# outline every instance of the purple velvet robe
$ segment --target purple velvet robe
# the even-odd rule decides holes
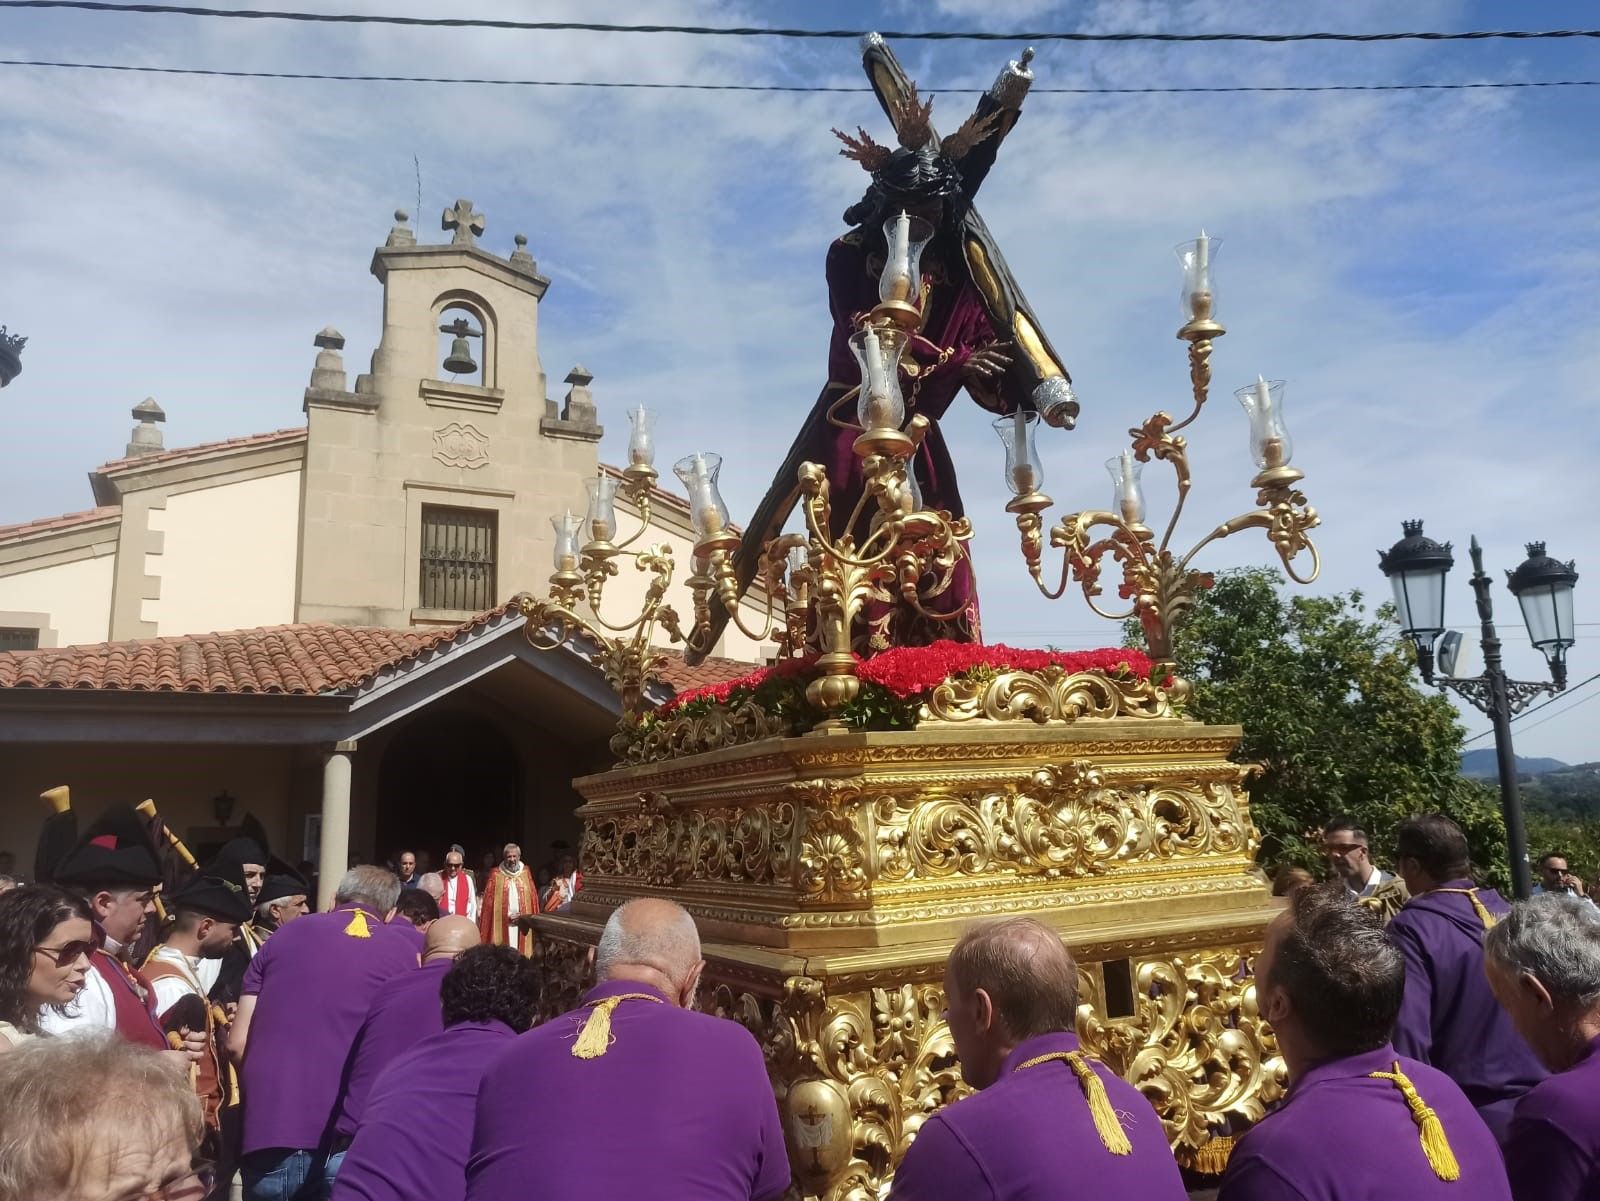
[[[331,1201],[462,1201],[466,1194],[466,1165],[472,1141],[474,1102],[486,1072],[512,1044],[517,1035],[500,1021],[460,1023],[425,1038],[382,1070],[368,1095],[362,1121],[333,1186]]]
[[[778,1114],[760,1047],[738,1023],[675,1007],[658,992],[634,981],[605,982],[586,994],[586,1001],[625,994],[650,994],[661,1000],[630,999],[619,1004],[611,1015],[612,1042],[600,1057],[580,1060],[571,1051],[591,1011],[585,1006],[521,1034],[488,1072],[480,1089],[468,1173],[467,1197],[473,1201],[497,1201],[531,1195],[555,1198],[692,1198],[696,1201],[770,1201],[783,1195],[791,1177]]]
[[[340,1098],[335,1128],[337,1135],[348,1138],[355,1133],[361,1121],[367,1097],[377,1077],[388,1064],[422,1040],[443,1030],[440,988],[444,976],[455,963],[449,958],[436,958],[392,980],[374,1000],[355,1041]]]
[[[1506,1159],[1514,1201],[1589,1201],[1600,1196],[1600,1038],[1591,1042],[1580,1061],[1565,1071],[1549,1077],[1522,1096],[1515,1108],[1506,1145]]]
[[[315,1150],[331,1136],[336,1104],[355,1037],[374,999],[393,977],[416,969],[411,942],[384,925],[376,914],[363,906],[344,905],[328,912],[304,915],[275,932],[249,964],[241,993],[258,997],[241,1072],[241,1093],[249,1098],[244,1114],[243,1154],[274,1148]],[[365,918],[365,937],[347,930],[358,912]]]
[[[1398,1055],[1392,1046],[1320,1064],[1293,1082],[1285,1103],[1245,1134],[1232,1154],[1217,1201],[1508,1201],[1510,1194],[1504,1165],[1495,1139],[1458,1086],[1440,1071]],[[1390,1081],[1370,1078],[1370,1072],[1392,1072],[1397,1059],[1423,1101],[1435,1110],[1461,1171],[1459,1181],[1441,1181],[1424,1154],[1418,1127],[1400,1090]]]
[[[1459,1085],[1499,1140],[1503,1142],[1516,1101],[1547,1074],[1492,995],[1484,972],[1482,943],[1485,926],[1465,894],[1433,891],[1413,897],[1389,923],[1389,936],[1405,958],[1406,978],[1403,1002],[1393,1036],[1394,1047],[1403,1054],[1441,1069]],[[1492,889],[1480,889],[1477,896],[1492,914],[1504,915],[1510,906]],[[1470,888],[1472,880],[1449,881],[1443,888]]]
[[[955,280],[938,258],[938,241],[924,254],[923,273],[933,284],[922,340],[914,341],[908,355],[920,368],[917,377],[901,376],[908,416],[921,413],[933,422],[913,464],[927,509],[948,509],[955,518],[965,515],[951,456],[938,422],[962,388],[961,368],[974,351],[996,340],[980,297],[957,263]],[[844,392],[860,383],[860,370],[847,341],[857,329],[857,319],[878,304],[878,282],[885,250],[854,231],[834,241],[827,254],[826,275],[833,326],[829,351],[829,383],[815,405],[824,413]],[[979,641],[977,594],[970,560],[963,556],[945,593],[924,600],[925,607],[937,613],[960,612],[962,616],[949,622],[931,622],[897,603],[869,603],[855,634],[858,654],[875,654],[894,645],[921,645],[944,638]],[[821,422],[807,457],[827,469],[835,535],[840,534],[864,487],[861,462],[852,449],[857,433]],[[837,414],[840,420],[855,421],[854,400]],[[855,531],[859,540],[867,534],[865,519]]]
[[[1019,1065],[1041,1054],[1078,1051],[1078,1039],[1065,1031],[1025,1040],[1006,1057],[995,1084],[932,1115],[922,1126],[894,1176],[889,1201],[1066,1201],[1077,1196],[1096,1201],[1185,1201],[1186,1191],[1158,1115],[1142,1093],[1103,1065],[1090,1059],[1090,1066],[1101,1079],[1133,1151],[1118,1157],[1105,1148],[1096,1130],[1082,1088],[1068,1063],[1054,1061],[1019,1070]]]

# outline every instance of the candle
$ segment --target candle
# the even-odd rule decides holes
[[[563,572],[575,571],[577,567],[576,542],[576,532],[579,523],[578,518],[568,509],[560,520],[561,526],[556,545],[556,569]]]
[[[1203,288],[1206,283],[1209,270],[1209,238],[1203,229],[1195,243],[1195,265],[1196,283]]]
[[[887,270],[891,283],[891,298],[900,301],[908,300],[911,290],[909,257],[910,235],[910,218],[903,210],[895,219],[889,246]]]
[[[1133,455],[1130,450],[1123,450],[1120,457],[1120,476],[1117,490],[1120,510],[1123,520],[1131,525],[1141,523],[1143,518],[1143,506],[1138,483]]]
[[[888,408],[888,392],[889,386],[881,344],[876,332],[868,328],[862,342],[864,356],[866,361],[868,378],[864,383],[868,398],[869,425],[874,428],[881,428],[893,424],[889,421]]]
[[[1030,461],[1028,450],[1028,429],[1025,410],[1019,406],[1013,413],[1012,422],[1012,476],[1017,495],[1031,494],[1036,485],[1036,473]]]

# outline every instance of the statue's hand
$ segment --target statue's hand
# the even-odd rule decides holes
[[[1012,361],[1010,342],[995,342],[978,349],[962,364],[961,371],[963,383],[970,395],[984,408],[998,413],[1002,407],[998,388]]]

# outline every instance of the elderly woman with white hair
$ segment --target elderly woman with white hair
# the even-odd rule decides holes
[[[1485,968],[1493,992],[1523,1038],[1552,1075],[1524,1095],[1516,1106],[1505,1148],[1514,1201],[1580,1201],[1600,1197],[1600,1025],[1600,909],[1583,897],[1546,893],[1518,903],[1484,937]]]

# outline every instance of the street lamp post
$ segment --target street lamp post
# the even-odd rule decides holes
[[[1545,554],[1545,543],[1528,544],[1528,557],[1514,572],[1508,572],[1508,588],[1518,599],[1531,641],[1545,655],[1552,677],[1550,682],[1510,681],[1504,672],[1500,641],[1493,617],[1490,578],[1483,568],[1482,549],[1474,535],[1469,548],[1474,570],[1471,582],[1480,619],[1484,674],[1468,679],[1434,675],[1434,643],[1444,631],[1444,580],[1453,563],[1450,543],[1441,544],[1423,535],[1421,521],[1403,522],[1404,537],[1380,557],[1380,568],[1393,585],[1402,633],[1415,643],[1419,670],[1425,681],[1462,696],[1490,718],[1494,731],[1498,772],[1514,895],[1520,899],[1530,895],[1531,882],[1510,720],[1542,693],[1563,691],[1566,686],[1565,652],[1574,642],[1572,595],[1578,576],[1571,561],[1564,563]]]

